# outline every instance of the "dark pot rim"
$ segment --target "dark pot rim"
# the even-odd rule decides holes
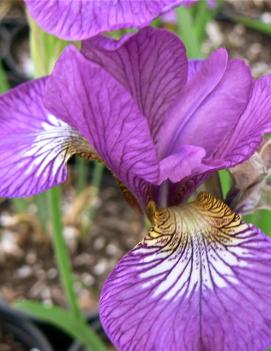
[[[0,49],[1,48],[0,54],[0,58],[3,59],[7,56],[10,39],[10,34],[7,29],[3,26],[0,25],[0,38],[2,42]]]
[[[36,348],[40,351],[53,351],[52,347],[48,341],[38,328],[25,316],[25,314],[11,307],[4,301],[0,300],[0,324],[2,324],[6,330],[12,334],[24,345],[29,347]],[[33,345],[30,345],[32,342],[33,339]]]
[[[5,61],[12,72],[14,72],[18,77],[19,78],[23,80],[27,80],[31,78],[29,77],[27,73],[23,71],[19,64],[16,60],[16,58],[14,55],[15,50],[14,46],[17,42],[20,37],[21,36],[29,39],[30,41],[29,34],[29,28],[26,22],[21,22],[20,25],[12,29],[10,33],[10,36],[8,44],[7,52],[5,56]]]

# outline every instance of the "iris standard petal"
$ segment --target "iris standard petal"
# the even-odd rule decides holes
[[[67,160],[76,152],[90,154],[92,151],[86,141],[74,130],[64,122],[58,119],[47,111],[43,104],[43,98],[46,79],[45,78],[23,84],[0,97],[0,196],[5,197],[17,197],[30,196],[46,190],[49,188],[65,181],[67,175],[66,164]]]
[[[152,220],[153,226],[144,240],[121,260],[106,282],[101,295],[100,308],[101,319],[105,330],[119,351],[178,351],[182,350],[197,351],[237,350],[242,351],[265,351],[271,344],[271,241],[254,226],[246,224],[221,201],[206,193],[201,193],[195,202],[167,209],[157,210],[151,202],[148,208],[149,215]]]
[[[159,157],[162,158],[171,154],[177,148],[182,145],[179,140],[183,129],[197,111],[200,106],[220,82],[226,70],[228,61],[228,56],[226,50],[222,49],[219,49],[212,54],[208,59],[204,61],[200,70],[196,76],[187,83],[181,97],[172,109],[167,112],[164,119],[162,127],[158,136],[159,141],[158,146]],[[203,122],[202,120],[199,126],[202,126]]]
[[[267,75],[253,82],[249,96],[246,108],[239,116],[233,128],[228,130],[225,127],[225,135],[220,138],[220,142],[213,155],[207,162],[210,166],[214,162],[223,163],[223,168],[234,166],[247,159],[254,153],[259,146],[262,140],[262,136],[267,133],[270,133],[271,129],[271,75]],[[188,64],[188,80],[191,80],[201,68],[204,61],[202,60],[190,60]],[[237,80],[241,81],[242,79],[239,73],[239,79],[237,75],[234,75],[235,79],[231,79],[235,86]],[[233,88],[228,90],[233,92]],[[240,93],[235,95],[239,97]],[[248,74],[246,79],[249,79]]]
[[[146,25],[151,22],[154,18],[176,6],[194,3],[197,0],[142,0],[138,1],[130,0],[121,0],[117,1],[113,0],[102,1],[98,0],[75,0],[25,0],[29,11],[31,15],[39,24],[44,30],[61,38],[69,40],[79,40],[91,37],[101,32],[130,27],[141,27]]]
[[[187,78],[187,60],[184,45],[176,35],[164,30],[160,30],[149,27],[141,30],[137,34],[127,36],[118,41],[102,36],[98,36],[83,42],[82,51],[90,60],[100,65],[114,77],[129,91],[136,101],[141,111],[148,121],[152,135],[155,141],[165,113],[180,96],[182,88],[186,82]]]
[[[214,90],[205,100],[190,119],[183,127],[180,133],[178,141],[182,143],[189,143],[198,145],[204,147],[209,157],[219,150],[221,141],[228,135],[232,133],[239,119],[246,107],[249,101],[253,81],[252,80],[251,73],[247,65],[242,60],[231,60],[228,64],[225,72],[221,81]]]
[[[219,148],[226,135],[232,133],[240,117],[244,111],[249,101],[252,85],[252,79],[250,71],[243,61],[239,60],[234,60],[226,61],[226,52],[220,50],[215,53],[208,59],[193,68],[197,71],[190,80],[185,88],[184,93],[174,109],[168,115],[165,120],[165,132],[168,139],[167,152],[172,152],[181,145],[188,144],[200,146],[206,150],[207,156],[211,157]],[[211,85],[208,81],[212,82],[213,77],[221,77],[216,85]],[[171,132],[171,140],[169,140],[169,129]],[[191,66],[189,74],[191,78]],[[171,127],[171,121],[175,121]],[[211,89],[207,91],[206,86]]]
[[[73,47],[68,47],[57,63],[53,72],[48,81],[45,104],[50,111],[61,118],[84,136],[94,148],[110,170],[135,194],[143,201],[145,197],[142,193],[144,187],[144,182],[156,183],[158,179],[159,168],[155,149],[146,119],[140,112],[135,102],[128,91],[106,71],[98,65],[88,60]]]
[[[253,85],[253,90],[246,109],[237,122],[233,132],[226,135],[220,149],[219,148],[214,156],[216,158],[224,159],[225,163],[225,167],[231,167],[249,158],[254,153],[261,143],[263,135],[271,132],[271,75],[268,75],[255,81]]]
[[[190,80],[194,78],[195,74],[197,74],[201,68],[203,63],[204,63],[205,59],[190,59],[188,62],[188,80]]]
[[[203,160],[207,152],[202,148],[197,146],[189,145],[182,145],[176,153],[172,154],[160,161],[160,182],[167,180],[169,180],[173,183],[179,182],[180,178],[192,177],[199,174],[206,172],[211,168],[204,164]]]

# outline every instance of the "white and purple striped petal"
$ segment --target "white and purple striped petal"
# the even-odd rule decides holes
[[[44,30],[63,39],[72,40],[80,40],[95,36],[100,32],[113,30],[130,27],[143,27],[150,23],[154,18],[167,11],[179,5],[188,5],[196,2],[197,0],[126,0],[69,0],[25,0],[26,4],[31,15],[39,24]]]
[[[257,228],[245,223],[221,201],[206,193],[201,193],[196,202],[166,209],[157,210],[152,202],[147,208],[153,226],[144,240],[122,259],[106,281],[100,301],[100,314],[105,330],[119,351],[178,351],[182,350],[197,351],[265,351],[271,344],[271,242]]]
[[[66,164],[69,158],[75,153],[89,154],[91,150],[87,142],[82,138],[78,132],[74,130],[64,122],[53,115],[46,110],[43,104],[43,98],[46,81],[46,77],[38,80],[23,84],[0,97],[0,196],[5,197],[19,197],[30,196],[39,193],[65,181],[67,176]]]

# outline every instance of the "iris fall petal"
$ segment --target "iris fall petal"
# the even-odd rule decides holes
[[[43,98],[46,78],[23,84],[0,97],[0,121],[1,125],[0,134],[0,196],[5,197],[17,197],[30,196],[46,190],[66,180],[67,174],[66,163],[71,156],[75,153],[87,154],[89,155],[93,152],[87,142],[74,130],[65,123],[57,118],[46,110],[43,104]]]
[[[96,0],[25,0],[31,15],[45,31],[67,40],[82,40],[96,35],[101,32],[130,27],[142,27],[151,22],[154,18],[176,6],[191,4],[197,0],[141,0],[137,1],[131,0],[118,0],[120,1],[109,0],[104,1]]]
[[[202,351],[232,350],[249,351],[262,351],[271,345],[271,310],[270,306],[271,292],[271,241],[254,226],[246,224],[221,201],[206,193],[201,193],[195,202],[167,209],[157,210],[152,202],[147,209],[154,225],[144,240],[139,244],[122,259],[106,281],[102,294],[100,304],[101,318],[106,331],[119,351],[174,351],[179,350]]]

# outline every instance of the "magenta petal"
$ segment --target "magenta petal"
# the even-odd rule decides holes
[[[193,79],[195,75],[199,72],[201,68],[203,63],[204,63],[205,59],[193,59],[188,61],[188,80],[189,80]]]
[[[79,40],[91,37],[101,32],[130,27],[141,27],[146,25],[151,22],[154,18],[176,6],[188,4],[195,2],[197,0],[142,0],[138,1],[130,0],[107,0],[105,1],[95,0],[25,0],[29,11],[31,15],[39,24],[44,30],[61,38],[69,40]]]
[[[194,143],[205,148],[209,156],[220,150],[220,143],[225,137],[232,133],[240,116],[245,109],[248,103],[251,91],[252,83],[252,78],[249,68],[241,60],[233,60],[228,63],[227,69],[220,83],[199,108],[183,128],[180,134],[180,139],[182,143]]]
[[[165,116],[163,125],[158,136],[159,142],[158,147],[160,158],[167,156],[173,152],[182,144],[180,141],[183,129],[200,107],[201,105],[209,95],[214,90],[221,80],[227,67],[228,57],[226,50],[223,49],[219,49],[211,55],[208,59],[204,61],[198,74],[191,80],[186,85],[181,97],[175,105],[173,109],[169,110]],[[201,120],[200,127],[203,124]],[[198,137],[197,140],[201,140]]]
[[[182,350],[197,351],[234,351],[265,351],[271,344],[271,241],[256,228],[240,221],[239,216],[232,213],[228,207],[208,194],[201,194],[195,203],[162,210],[149,209],[153,214],[153,228],[142,243],[137,246],[122,259],[106,281],[101,297],[100,308],[101,319],[105,330],[119,351],[178,351]]]
[[[159,167],[154,146],[148,126],[146,118],[140,113],[136,104],[129,93],[111,75],[98,65],[88,60],[73,47],[68,47],[59,60],[48,82],[45,102],[49,110],[77,130],[86,138],[113,173],[134,193],[138,193],[139,184],[143,181],[153,183],[158,181]]]
[[[255,81],[253,86],[253,90],[247,107],[243,114],[240,117],[232,133],[227,136],[222,144],[215,157],[220,158],[225,160],[225,167],[231,167],[249,158],[258,147],[262,140],[262,136],[266,133],[271,133],[271,74],[264,77]]]
[[[173,8],[173,10],[171,10],[163,14],[161,17],[162,22],[167,24],[167,23],[175,25],[177,24],[177,19],[176,12]]]
[[[68,150],[72,140],[76,140],[81,137],[64,122],[56,118],[46,110],[43,104],[43,98],[46,78],[23,84],[0,97],[0,122],[1,126],[0,133],[0,196],[5,197],[16,197],[29,196],[46,190],[49,188],[65,181],[67,174],[66,163],[71,154]]]
[[[183,43],[179,40],[177,36],[164,30],[160,30],[149,27],[144,29],[133,35],[128,35],[119,41],[116,41],[107,37],[99,36],[83,42],[83,53],[91,60],[99,64],[121,83],[131,94],[136,101],[142,113],[148,120],[151,132],[155,141],[157,133],[160,127],[166,111],[170,108],[177,98],[180,98],[181,90],[187,79],[187,60]]]
[[[172,152],[180,145],[188,144],[201,146],[206,150],[207,156],[211,157],[219,148],[226,135],[233,132],[235,126],[248,103],[251,91],[252,83],[252,79],[251,74],[247,66],[241,60],[232,60],[227,63],[225,51],[216,51],[209,59],[197,64],[193,69],[197,71],[190,80],[185,88],[184,94],[175,107],[166,118],[164,134],[165,134],[164,145],[168,139],[167,145],[167,149]],[[191,63],[189,64],[189,74],[191,77]],[[173,135],[171,141],[168,137],[170,133]],[[216,83],[214,86],[214,78]]]
[[[180,181],[180,178],[185,179],[183,178],[189,177],[206,172],[211,168],[203,163],[203,160],[207,152],[202,148],[197,146],[189,145],[183,145],[176,153],[172,154],[165,158],[160,161],[160,179],[159,177],[161,183],[166,180],[170,180],[172,183],[176,183]]]

